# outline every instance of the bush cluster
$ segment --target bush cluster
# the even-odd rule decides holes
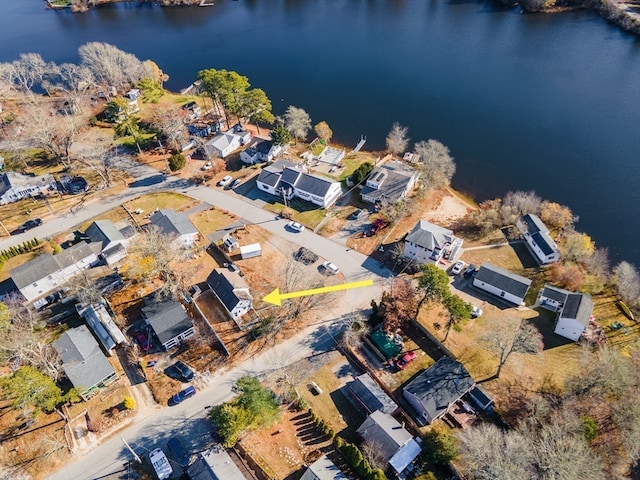
[[[0,266],[8,260],[16,256],[29,252],[40,245],[40,240],[33,238],[32,240],[28,240],[19,245],[15,246],[11,246],[10,248],[0,251]]]
[[[378,468],[373,468],[356,445],[345,441],[338,437],[334,437],[334,445],[343,455],[350,467],[357,473],[358,477],[367,480],[386,480],[387,478],[384,472]]]

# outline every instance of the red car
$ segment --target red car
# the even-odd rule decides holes
[[[135,337],[140,347],[144,352],[148,352],[150,350],[151,346],[151,342],[144,334],[140,333],[135,333]]]
[[[417,356],[417,354],[413,351],[411,351],[406,353],[400,358],[396,361],[396,365],[398,369],[403,370],[407,365],[409,363],[414,360]]]

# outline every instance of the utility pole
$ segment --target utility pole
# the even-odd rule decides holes
[[[138,463],[142,464],[142,460],[140,458],[136,453],[122,437],[121,438],[121,439],[126,447],[131,453]]]

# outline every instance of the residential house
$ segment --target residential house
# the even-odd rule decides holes
[[[284,160],[279,160],[264,168],[258,177],[257,182],[258,188],[271,194],[290,200],[295,197],[311,202],[324,208],[331,206],[342,193],[340,183],[327,178],[307,173],[303,166]]]
[[[57,190],[57,183],[51,174],[46,174],[38,176],[26,175],[8,170],[0,175],[0,205],[3,205],[15,202],[19,200],[48,192]]]
[[[418,172],[401,162],[395,161],[391,161],[378,166],[373,170],[367,179],[361,193],[362,200],[369,203],[375,203],[384,200],[393,203],[402,199],[413,189],[419,175]]]
[[[77,312],[86,322],[100,342],[105,352],[111,356],[116,345],[127,343],[126,339],[120,330],[114,322],[113,319],[106,309],[103,303],[88,305],[77,303],[76,308]]]
[[[592,317],[593,306],[593,302],[590,295],[568,291],[563,289],[546,284],[539,294],[539,305],[544,308],[559,313],[554,331],[554,333],[574,341],[578,341],[587,328]]]
[[[115,226],[110,220],[96,220],[85,230],[85,235],[90,239],[91,243],[101,244],[101,252],[99,256],[107,265],[111,266],[127,256],[127,247],[130,241]]]
[[[283,147],[275,144],[272,140],[265,139],[257,137],[254,137],[247,146],[240,154],[241,161],[250,165],[261,162],[270,162],[282,151]]]
[[[251,138],[251,133],[242,129],[238,124],[226,132],[217,134],[211,139],[204,144],[205,152],[209,155],[214,155],[221,158],[224,158],[237,149],[249,142]]]
[[[191,480],[245,480],[246,478],[242,472],[237,466],[224,448],[216,444],[214,447],[198,454],[198,458],[187,470],[187,477]]]
[[[201,114],[201,108],[196,102],[192,101],[182,105],[181,109],[184,111],[188,120],[191,121],[195,120],[199,118]]]
[[[558,260],[560,256],[560,252],[555,242],[550,236],[549,230],[539,217],[533,214],[528,214],[523,216],[517,221],[516,225],[518,229],[523,236],[530,250],[534,255],[537,261],[542,265],[552,263]]]
[[[167,301],[159,303],[155,302],[143,307],[142,312],[147,324],[153,331],[164,349],[168,350],[176,346],[183,341],[195,334],[195,330],[193,322],[186,312],[182,304],[175,301]]]
[[[453,260],[462,246],[463,240],[453,235],[452,231],[443,227],[433,224],[424,220],[420,220],[406,237],[403,254],[405,258],[420,264],[429,263],[437,263],[443,258]]]
[[[248,284],[237,272],[233,272],[227,269],[216,268],[211,273],[206,280],[206,282],[229,314],[235,321],[248,312],[253,308],[252,297],[250,293]]]
[[[474,286],[490,293],[516,305],[524,305],[524,299],[531,284],[531,280],[503,269],[484,262],[472,281]]]
[[[389,464],[394,470],[398,474],[402,473],[413,461],[421,453],[421,446],[405,428],[394,418],[390,415],[379,411],[375,411],[366,418],[362,425],[358,428],[357,433],[362,437],[363,441],[373,446],[376,450]]]
[[[28,302],[32,301],[59,289],[75,276],[98,263],[99,245],[93,245],[82,241],[56,254],[44,253],[30,261],[11,270],[10,275],[15,285]]]
[[[58,340],[52,344],[61,359],[63,369],[67,377],[74,387],[78,389],[82,398],[87,400],[104,388],[118,379],[118,375],[101,350],[98,344],[86,326],[82,326],[70,329],[63,333]]]
[[[348,478],[325,454],[313,463],[307,467],[300,480],[348,480]]]
[[[398,409],[398,405],[394,401],[369,374],[365,373],[356,377],[350,382],[346,386],[349,397],[359,410],[363,410],[366,414],[370,414],[376,411],[382,411],[383,413],[392,414]]]
[[[199,236],[199,232],[197,229],[184,213],[180,213],[170,209],[159,210],[153,213],[150,218],[151,224],[155,225],[159,229],[161,233],[172,237],[176,237],[175,243],[184,248],[193,248]]]
[[[475,382],[462,364],[451,357],[444,356],[429,368],[423,371],[403,388],[403,396],[418,414],[417,419],[420,423],[430,424],[447,413],[451,406],[474,388]]]

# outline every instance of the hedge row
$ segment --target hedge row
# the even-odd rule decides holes
[[[380,468],[373,468],[356,445],[345,441],[339,437],[334,437],[334,445],[342,454],[353,470],[358,474],[359,478],[366,480],[388,480],[385,474]]]
[[[19,245],[15,246],[11,246],[10,248],[0,251],[0,265],[2,264],[11,258],[29,252],[40,245],[40,240],[34,238],[31,240],[26,241]]]

